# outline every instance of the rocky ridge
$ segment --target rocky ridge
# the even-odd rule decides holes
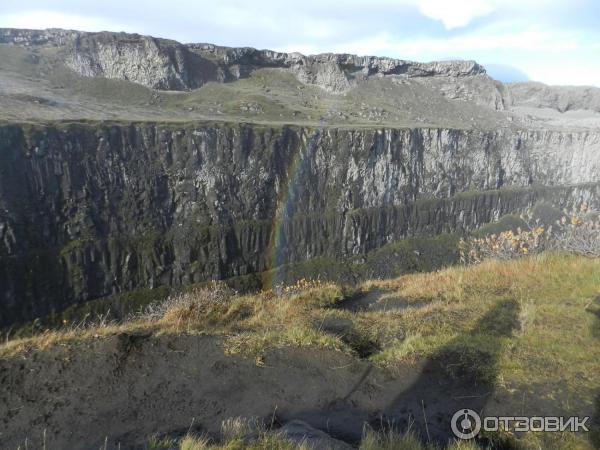
[[[424,63],[388,58],[342,54],[323,54],[307,56],[297,53],[286,53],[248,48],[229,48],[206,44],[182,44],[174,41],[133,34],[104,32],[94,33],[55,29],[41,30],[1,29],[0,34],[0,43],[27,46],[48,46],[64,49],[67,66],[80,75],[129,80],[153,89],[168,90],[186,90],[198,88],[209,81],[223,82],[228,79],[238,79],[249,75],[252,71],[262,67],[277,67],[291,69],[303,83],[316,85],[331,93],[344,93],[350,89],[353,77],[379,75],[404,75],[408,77],[455,77],[485,75],[485,69],[473,61],[455,61]]]

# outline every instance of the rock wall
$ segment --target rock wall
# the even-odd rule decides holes
[[[22,321],[63,309],[71,304],[137,288],[172,286],[263,271],[275,265],[297,262],[317,256],[343,257],[360,254],[407,236],[431,236],[439,233],[470,230],[504,214],[525,209],[541,198],[560,203],[597,198],[600,175],[600,133],[516,132],[489,132],[440,129],[344,129],[215,124],[178,125],[97,123],[53,126],[7,125],[0,128],[0,325]]]
[[[588,110],[596,112],[600,112],[600,88],[588,86],[548,86],[541,83],[533,82],[523,82],[519,83],[512,83],[505,85],[510,94],[510,101],[512,105],[536,108],[548,108],[563,112],[578,110]]]
[[[191,51],[185,46],[176,42],[163,40],[147,36],[135,36],[104,32],[93,34],[80,34],[66,47],[67,54],[65,60],[66,65],[80,75],[90,77],[99,77],[128,80],[154,89],[169,90],[184,90],[197,88],[209,81],[224,81],[224,71],[213,62]]]

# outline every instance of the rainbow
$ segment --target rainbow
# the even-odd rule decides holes
[[[287,176],[287,180],[282,183],[285,188],[280,190],[278,195],[276,211],[271,228],[271,234],[267,253],[268,257],[268,268],[267,275],[263,281],[263,287],[266,289],[275,289],[282,281],[278,275],[276,269],[284,263],[284,251],[287,245],[287,241],[284,230],[285,221],[293,215],[294,211],[294,207],[298,198],[299,183],[301,180],[301,175],[316,147],[316,142],[322,132],[317,129],[308,139],[305,145],[299,146],[299,150],[291,160],[286,172]]]

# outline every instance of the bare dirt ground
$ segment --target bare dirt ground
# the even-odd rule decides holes
[[[384,392],[378,385],[390,383],[385,374],[372,370],[370,365],[342,353],[320,349],[287,349],[270,352],[261,368],[253,360],[224,355],[218,339],[205,336],[156,336],[123,334],[106,338],[60,346],[41,352],[36,351],[0,361],[0,414],[2,418],[1,449],[15,449],[28,439],[30,448],[39,448],[45,430],[48,449],[85,449],[102,447],[107,437],[109,448],[135,448],[142,445],[148,436],[155,433],[175,434],[187,432],[189,428],[214,435],[218,433],[222,420],[236,416],[258,417],[268,420],[285,420],[300,415],[302,411],[326,411],[333,405],[348,401],[365,411],[376,410],[385,400]]]

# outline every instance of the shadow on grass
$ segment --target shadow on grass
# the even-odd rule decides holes
[[[595,449],[600,449],[600,393],[598,393],[595,399],[594,411],[590,425],[590,441]]]
[[[498,364],[508,340],[518,326],[519,305],[515,300],[509,300],[497,304],[480,319],[470,331],[457,337],[435,353],[425,364],[421,373],[413,384],[385,388],[392,400],[375,414],[353,407],[350,396],[361,387],[353,384],[348,395],[320,410],[306,411],[296,414],[278,417],[283,422],[293,419],[300,419],[338,439],[354,444],[359,443],[366,425],[376,430],[393,430],[403,432],[410,429],[426,441],[445,443],[454,439],[449,421],[457,410],[468,408],[479,412],[483,410],[496,384]],[[359,385],[367,379],[370,367],[360,377]]]
[[[511,300],[499,303],[486,313],[468,333],[455,338],[433,355],[425,365],[417,381],[406,390],[395,397],[385,410],[377,422],[370,424],[375,428],[384,428],[391,427],[400,431],[405,431],[410,428],[427,441],[446,442],[453,438],[450,421],[456,411],[467,408],[481,413],[494,389],[496,382],[499,362],[507,342],[518,325],[519,304],[515,301]]]
[[[588,311],[595,316],[595,320],[592,324],[592,334],[595,339],[600,339],[600,294],[595,299],[591,307]]]
[[[590,440],[594,448],[600,449],[600,392],[598,392],[595,399],[594,407],[594,411],[590,428]],[[600,294],[595,299],[593,307],[590,311],[596,317],[592,325],[592,335],[596,340],[600,340]]]

